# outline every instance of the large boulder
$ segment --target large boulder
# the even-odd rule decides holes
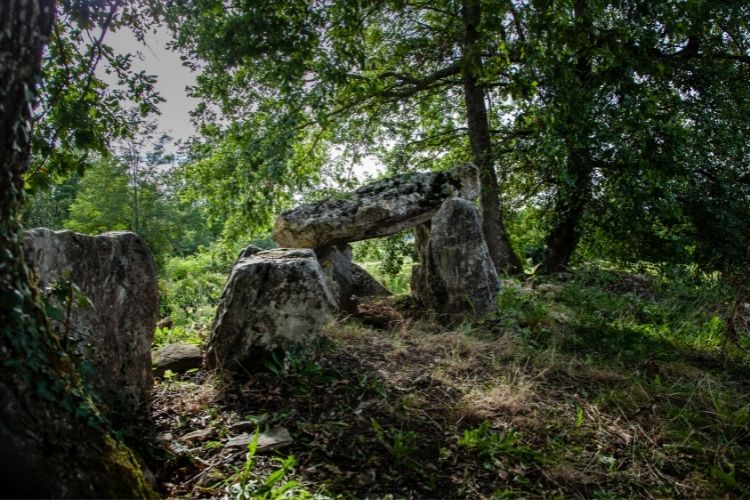
[[[415,269],[412,279],[413,291],[418,299],[441,315],[453,320],[476,319],[495,309],[495,297],[500,289],[500,283],[483,236],[478,212],[468,200],[454,198],[445,201],[431,222],[431,229],[424,225],[417,229],[417,250],[420,254],[421,265]]]
[[[151,357],[151,348],[158,311],[157,278],[152,253],[142,239],[132,232],[109,232],[94,237],[67,231],[54,231],[38,228],[26,232],[24,238],[26,257],[49,303],[57,310],[52,312],[53,326],[61,335],[63,344],[78,363],[82,375],[92,386],[104,406],[105,411],[111,415],[147,407],[153,385]],[[79,294],[69,285],[74,283],[80,290]],[[86,304],[80,294],[88,298],[91,304]]]
[[[328,286],[326,277],[313,251],[308,249],[290,249],[280,248],[256,253],[249,257],[238,260],[233,267],[220,300],[209,340],[206,360],[209,367],[222,369],[239,375],[253,372],[262,367],[269,354],[280,348],[285,348],[308,343],[320,334],[322,327],[336,307],[334,297]]]
[[[478,188],[476,168],[468,165],[449,172],[412,173],[374,182],[336,199],[331,199],[311,204],[305,204],[283,213],[277,218],[273,232],[273,238],[280,246],[321,249],[328,246],[391,235],[429,220],[435,213],[446,198],[456,197],[475,198]]]

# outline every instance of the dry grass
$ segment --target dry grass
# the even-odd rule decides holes
[[[166,493],[178,496],[221,497],[241,466],[243,454],[223,449],[231,424],[250,415],[267,415],[267,425],[284,425],[296,441],[285,453],[295,454],[298,464],[294,476],[310,491],[343,497],[476,498],[539,497],[609,498],[614,497],[714,497],[747,495],[750,475],[750,399],[747,369],[700,352],[687,352],[629,330],[593,332],[590,323],[572,324],[579,313],[564,304],[546,302],[567,291],[563,286],[522,289],[522,303],[509,315],[478,324],[447,328],[431,320],[406,319],[390,330],[372,329],[352,320],[340,320],[327,326],[327,343],[310,358],[296,359],[283,375],[262,374],[246,382],[216,392],[204,383],[161,385],[157,412],[161,432],[182,433],[201,427],[216,428],[214,449],[200,444],[176,448],[183,456],[195,457],[191,466],[161,466],[159,477]],[[275,465],[267,458],[258,461],[257,474],[267,474]],[[175,454],[175,443],[164,443],[169,453]]]

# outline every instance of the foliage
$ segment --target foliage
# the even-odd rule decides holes
[[[516,433],[512,429],[501,433],[491,430],[489,421],[485,420],[478,427],[465,430],[462,437],[458,441],[458,446],[471,450],[476,450],[486,466],[491,468],[496,466],[498,461],[504,457],[508,457],[518,460],[535,460],[535,454],[532,449],[525,445],[520,444],[521,436]]]
[[[237,482],[227,487],[227,492],[231,498],[239,500],[271,500],[290,497],[304,499],[314,497],[300,485],[297,481],[285,479],[293,469],[296,462],[293,454],[280,461],[280,466],[265,478],[254,477],[253,471],[255,462],[255,455],[258,443],[259,430],[255,431],[253,441],[249,444],[245,462],[242,469],[237,475]]]
[[[58,182],[74,172],[80,175],[101,155],[109,155],[114,140],[132,137],[136,130],[131,120],[132,114],[124,112],[131,106],[135,106],[135,113],[142,116],[158,113],[158,104],[164,100],[154,91],[155,76],[131,70],[135,54],[118,54],[106,42],[107,33],[123,29],[130,29],[141,40],[154,21],[155,5],[147,1],[122,2],[115,0],[106,0],[99,2],[62,2],[43,61],[41,80],[40,109],[35,115],[32,143],[32,164],[25,178],[32,192]],[[114,76],[116,84],[110,85],[100,76],[103,65],[105,74]]]

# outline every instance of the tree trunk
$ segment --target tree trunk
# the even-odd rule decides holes
[[[572,185],[568,188],[559,188],[556,196],[555,209],[557,220],[546,241],[546,249],[540,272],[546,274],[565,271],[580,239],[580,221],[590,198],[591,184],[591,168],[585,156],[581,155],[573,155],[568,162],[568,170],[572,175]]]
[[[51,330],[38,292],[32,284],[22,255],[21,234],[18,217],[23,195],[22,175],[28,165],[31,127],[31,116],[36,80],[39,75],[43,48],[47,41],[54,18],[54,0],[1,0],[0,5],[0,483],[3,495],[13,497],[146,497],[154,495],[131,451],[111,436],[91,399],[82,388],[76,369]]]
[[[564,92],[560,92],[560,98],[566,99],[570,114],[558,120],[566,124],[562,131],[568,150],[565,178],[559,180],[555,203],[556,222],[546,241],[546,249],[540,272],[546,274],[565,271],[580,239],[580,222],[586,207],[591,199],[591,189],[593,166],[590,151],[579,145],[588,143],[591,127],[588,112],[595,85],[592,81],[592,71],[591,62],[587,53],[590,42],[578,42],[574,82],[568,82]],[[583,38],[590,38],[591,20],[586,5],[586,0],[576,0],[574,6],[576,30],[583,33]]]
[[[464,49],[462,73],[470,143],[474,162],[478,168],[480,181],[480,206],[482,217],[482,230],[493,261],[498,272],[516,274],[523,271],[520,261],[511,248],[503,223],[498,182],[493,161],[487,111],[484,96],[484,89],[479,80],[482,70],[482,61],[478,46],[479,38],[478,28],[481,18],[479,0],[462,0],[462,16],[464,27]]]

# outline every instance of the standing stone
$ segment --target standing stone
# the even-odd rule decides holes
[[[273,239],[282,246],[320,249],[328,246],[391,235],[429,220],[439,208],[445,199],[457,196],[472,198],[476,197],[478,186],[476,168],[470,164],[447,172],[412,173],[374,182],[345,195],[339,199],[328,199],[314,204],[305,204],[283,213],[277,218],[273,231]]]
[[[268,355],[277,349],[308,343],[320,334],[323,326],[335,308],[335,299],[328,286],[325,275],[313,251],[308,249],[288,249],[281,248],[257,253],[236,263],[231,272],[219,303],[207,349],[207,362],[210,368],[220,368],[236,374],[246,374],[261,368]]]
[[[388,296],[392,294],[360,266],[352,262],[352,248],[348,245],[334,245],[316,251],[319,262],[328,280],[328,285],[336,300],[337,311],[356,315],[358,310],[357,305],[359,303],[358,299]]]
[[[345,244],[338,246],[334,245],[323,248],[316,251],[317,258],[326,276],[328,286],[334,296],[337,306],[337,310],[350,313],[354,311],[355,307],[352,298],[353,285],[352,260],[352,250],[351,246]]]
[[[132,232],[109,232],[94,237],[67,231],[54,231],[38,228],[26,232],[24,240],[27,258],[48,301],[58,310],[52,325],[60,333],[64,347],[78,361],[80,373],[92,386],[105,406],[104,411],[112,415],[144,407],[149,400],[153,383],[151,360],[151,349],[158,310],[157,279],[152,253],[142,239]],[[73,294],[69,321],[67,317],[69,300],[61,302],[50,295],[51,289],[56,286],[65,289],[68,282],[74,283],[92,304],[85,306],[82,298]]]
[[[500,289],[500,283],[483,236],[479,214],[470,202],[456,197],[445,201],[433,219],[429,236],[429,243],[425,246],[426,227],[418,228],[417,249],[423,256],[422,263],[411,281],[416,285],[415,294],[426,305],[432,308],[439,314],[458,320],[466,318],[476,319],[495,309],[495,298]]]
[[[392,294],[389,290],[373,277],[364,269],[358,265],[352,262],[352,288],[351,293],[354,298],[370,298],[391,296]]]
[[[429,253],[429,247],[430,231],[431,225],[429,221],[414,227],[415,249],[419,262],[412,267],[411,284],[411,291],[414,296],[425,305],[431,304],[432,300],[432,293],[429,287],[427,273],[427,265]]]

